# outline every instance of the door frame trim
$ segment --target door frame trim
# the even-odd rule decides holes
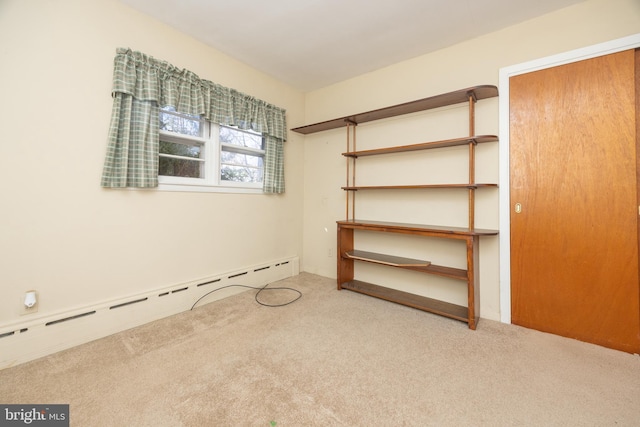
[[[511,66],[500,68],[499,73],[499,184],[500,191],[499,200],[499,208],[500,274],[500,322],[505,323],[511,323],[511,271],[510,264],[511,260],[510,233],[510,183],[509,146],[509,81],[510,77],[557,66],[640,47],[640,33],[634,35],[558,54]]]

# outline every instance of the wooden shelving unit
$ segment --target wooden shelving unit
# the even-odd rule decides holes
[[[346,219],[337,221],[337,289],[346,289],[448,317],[468,323],[469,329],[476,329],[479,318],[479,273],[478,269],[479,241],[480,237],[498,235],[498,230],[475,229],[475,191],[482,188],[496,188],[497,184],[475,183],[475,148],[477,144],[499,141],[496,135],[475,135],[475,103],[479,100],[498,96],[497,87],[485,85],[455,91],[411,102],[292,129],[304,135],[346,126],[347,136],[347,150],[342,154],[346,159],[346,185],[342,187],[346,194]],[[360,191],[389,190],[427,190],[441,188],[460,189],[468,191],[468,227],[454,227],[361,220],[355,218],[356,193]],[[384,155],[393,153],[428,150],[463,145],[469,146],[469,182],[456,184],[380,185],[369,186],[355,184],[356,161],[362,157]],[[355,143],[356,126],[362,123],[461,103],[469,103],[469,136],[446,140],[365,150],[356,150]],[[362,251],[354,248],[354,233],[359,230],[410,235],[419,237],[453,239],[466,242],[466,269],[435,265],[429,261],[406,258],[387,254]],[[467,306],[453,304],[354,279],[354,262],[365,262],[445,277],[466,282],[467,286]]]

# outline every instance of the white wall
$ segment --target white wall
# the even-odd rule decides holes
[[[289,127],[303,124],[303,94],[114,0],[1,0],[0,7],[0,129],[1,136],[0,179],[2,206],[0,213],[0,329],[7,324],[145,292],[241,268],[302,254],[302,173],[303,139],[293,132],[285,144],[287,192],[283,195],[192,193],[102,189],[100,183],[112,102],[110,94],[114,55],[117,47],[128,47],[188,69],[205,79],[236,89],[286,109]],[[38,314],[18,316],[22,293],[35,288],[41,297]]]
[[[392,105],[480,84],[498,85],[500,68],[634,34],[640,30],[640,3],[636,0],[591,0],[430,54],[419,57],[306,94],[306,123],[312,123]],[[340,188],[345,182],[345,161],[340,154],[345,150],[345,131],[329,131],[305,137],[305,200],[304,251],[305,270],[331,277],[336,277],[335,252],[335,220],[345,218],[344,195]],[[358,128],[358,149],[385,144],[400,145],[466,135],[466,131],[447,118],[458,113],[456,109],[448,109],[438,117],[432,112],[409,119],[396,119],[386,122],[392,126],[362,125]],[[359,203],[356,217],[389,219],[395,217],[402,221],[423,219],[434,222],[458,221],[455,194],[429,193],[424,199],[439,201],[451,207],[431,210],[422,201],[416,211],[414,202],[408,203],[400,197],[393,196],[393,203]],[[499,281],[499,244],[497,238],[484,238],[481,242],[480,268],[481,296],[481,317],[500,320]],[[362,276],[373,277],[372,281],[457,302],[461,299],[459,285],[451,286],[432,276],[420,277],[413,275],[399,282],[386,275],[386,271],[360,268]],[[437,155],[429,153],[423,163],[444,180],[455,180],[456,176],[445,176],[464,161],[464,153],[449,149]],[[477,213],[476,228],[498,228],[499,208],[498,193],[488,189],[481,198]],[[415,252],[424,251],[428,260],[456,263],[453,253],[456,249],[440,243],[426,243],[423,249],[412,243],[406,248],[401,241],[386,243],[399,251]],[[478,181],[498,182],[498,146],[479,147]],[[477,134],[498,134],[498,100],[478,102]],[[412,174],[395,168],[393,173],[381,176],[380,180],[396,179],[398,172],[401,179],[414,179]],[[361,245],[375,245],[380,238],[366,236],[361,239]],[[386,137],[379,135],[388,128],[394,128]],[[429,156],[436,156],[437,162],[430,164]],[[364,172],[365,162],[357,169]]]

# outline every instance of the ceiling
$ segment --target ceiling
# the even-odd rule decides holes
[[[310,91],[513,25],[585,0],[302,0],[119,0],[124,3],[177,29],[244,63],[302,91]]]

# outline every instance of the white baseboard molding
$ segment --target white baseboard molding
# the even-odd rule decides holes
[[[27,319],[0,326],[0,370],[23,363],[122,331],[156,320],[189,310],[201,298],[197,306],[210,303],[250,289],[241,287],[226,287],[230,285],[241,285],[258,287],[299,274],[299,257],[288,258],[223,273],[180,284],[151,291],[141,294],[132,295],[62,312],[37,316],[31,316]],[[224,288],[207,295],[206,294],[219,288]]]

